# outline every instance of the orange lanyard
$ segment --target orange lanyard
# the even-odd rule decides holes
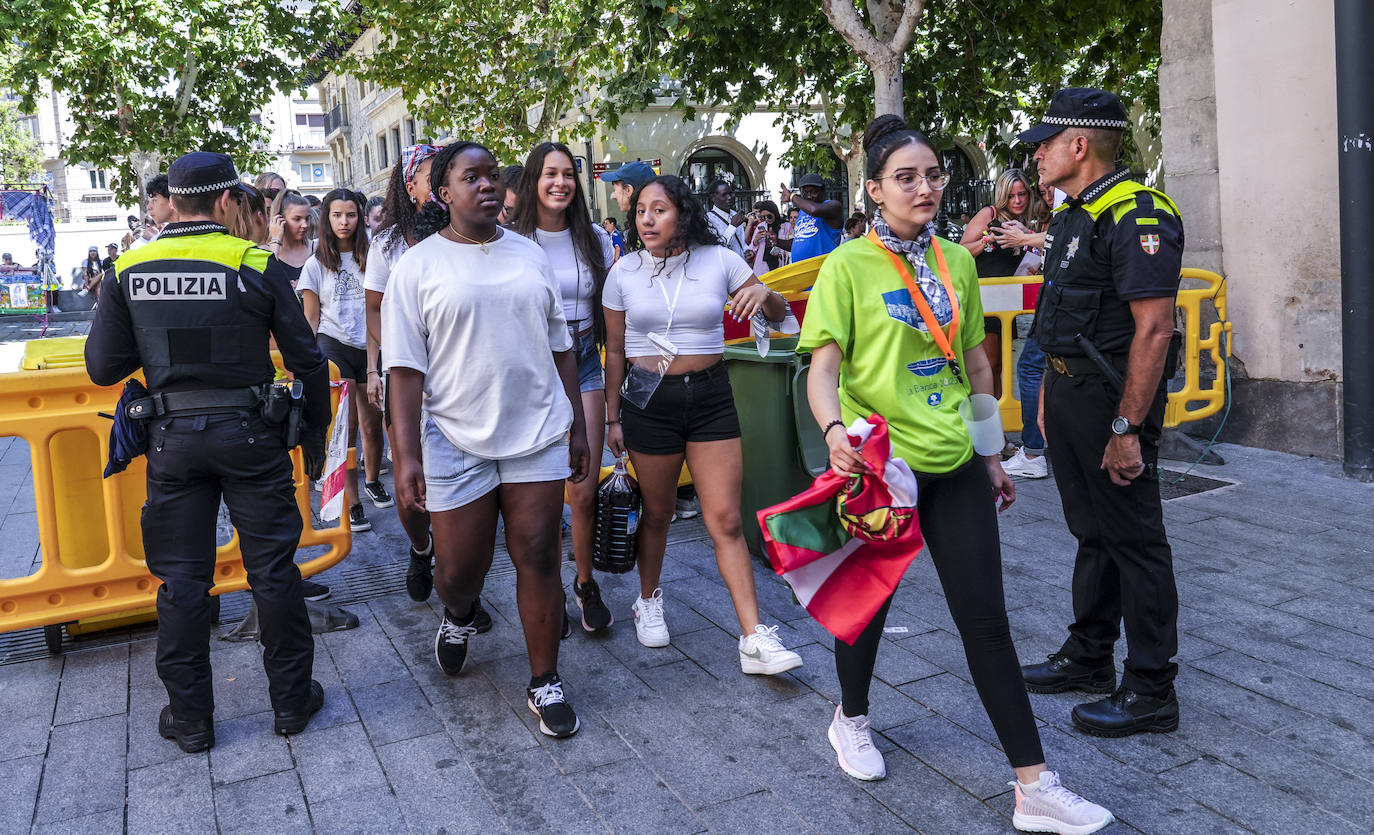
[[[938,348],[942,351],[957,380],[963,382],[961,368],[953,348],[960,324],[960,307],[958,298],[954,291],[949,271],[941,249],[933,238],[930,245],[936,256],[937,271],[948,297],[952,310],[952,318],[948,333],[941,327],[929,303],[915,281],[910,268],[905,259],[894,253],[885,246],[874,230],[870,230],[867,237],[887,255],[900,275]]]

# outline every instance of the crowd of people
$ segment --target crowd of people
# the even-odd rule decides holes
[[[315,350],[354,386],[347,419],[364,475],[349,472],[344,488],[352,531],[370,529],[361,499],[396,511],[410,544],[405,590],[418,603],[437,593],[443,611],[433,641],[434,662],[449,676],[464,673],[475,637],[493,627],[480,601],[501,521],[516,576],[517,601],[530,668],[527,703],[545,734],[563,739],[581,727],[557,660],[575,619],[586,633],[605,633],[625,611],[643,647],[668,647],[671,603],[660,586],[669,524],[684,511],[678,476],[686,466],[739,627],[738,662],[746,674],[778,675],[803,665],[761,615],[740,509],[743,437],[726,364],[722,316],[783,322],[788,303],[759,279],[787,263],[824,255],[796,349],[812,355],[807,397],[836,473],[852,477],[866,467],[845,427],[876,412],[887,419],[894,451],[916,472],[921,529],[963,645],[972,680],[1014,773],[1017,828],[1086,834],[1112,822],[1111,812],[1070,792],[1048,768],[1027,693],[1082,689],[1111,695],[1073,710],[1075,725],[1106,737],[1175,728],[1176,598],[1153,470],[1162,410],[1162,321],[1176,287],[1182,230],[1168,197],[1134,183],[1115,162],[1126,120],[1119,99],[1100,90],[1057,93],[1045,122],[1022,137],[1038,145],[1039,184],[1023,169],[1006,170],[957,243],[933,234],[948,176],[931,141],[895,116],[878,117],[865,132],[867,211],[848,215],[813,173],[779,193],[740,212],[730,182],[713,182],[702,202],[682,179],[634,161],[604,175],[626,220],[593,222],[571,150],[559,142],[541,142],[520,165],[504,166],[476,141],[410,146],[396,160],[384,198],[337,188],[317,202],[268,172],[193,218],[176,218],[197,187],[153,181],[149,213],[176,235],[222,230],[271,254],[261,278],[289,281]],[[1070,638],[1046,663],[1019,668],[1003,594],[998,515],[1017,499],[1011,476],[1046,477],[1047,427],[1056,443],[1056,478],[1079,549]],[[973,396],[1000,394],[1001,320],[984,315],[978,278],[1043,271],[1047,288],[1017,371],[1025,417],[1024,445],[1014,455],[976,452],[961,406]],[[604,449],[633,463],[644,501],[636,532],[638,592],[632,601],[605,599],[593,573],[597,473]],[[886,763],[869,730],[869,690],[891,597],[856,641],[833,647],[840,699],[827,730],[841,770],[859,780],[882,779]],[[1131,651],[1120,688],[1110,654],[1124,612]],[[560,577],[566,501],[575,574],[569,594]],[[1095,381],[1099,357],[1124,377],[1115,398]],[[386,435],[394,464],[394,499],[382,481]],[[1136,521],[1109,532],[1103,512]],[[1071,198],[1051,219],[1055,187]],[[298,341],[291,343],[298,366],[312,364]],[[329,589],[307,582],[302,595],[326,596]],[[121,259],[100,271],[129,269],[138,259]],[[1105,359],[1081,347],[1095,338]],[[173,722],[163,735],[188,739]]]

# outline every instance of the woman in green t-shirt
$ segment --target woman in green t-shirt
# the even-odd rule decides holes
[[[986,354],[978,349],[985,335],[976,272],[968,250],[935,236],[932,222],[948,179],[931,144],[897,116],[876,118],[866,131],[867,192],[874,209],[870,234],[843,244],[826,259],[810,298],[798,350],[812,351],[808,396],[811,409],[826,436],[832,468],[842,475],[856,475],[865,464],[849,443],[844,426],[876,412],[889,422],[894,455],[902,457],[916,473],[922,531],[963,643],[972,679],[1017,778],[1015,824],[1018,829],[1072,833],[1094,832],[1114,820],[1110,812],[1071,793],[1047,767],[1010,633],[1003,592],[995,499],[1003,510],[1015,500],[1014,486],[1002,469],[999,456],[976,456],[957,408],[971,393],[992,393],[993,378]],[[843,770],[855,778],[873,780],[886,776],[882,754],[873,746],[868,726],[868,691],[890,602],[889,598],[853,646],[835,641],[835,661],[843,697],[830,726],[829,737]]]

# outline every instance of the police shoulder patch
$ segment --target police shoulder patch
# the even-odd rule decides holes
[[[1149,255],[1153,255],[1159,250],[1160,242],[1160,238],[1158,234],[1143,234],[1139,236],[1141,248]]]

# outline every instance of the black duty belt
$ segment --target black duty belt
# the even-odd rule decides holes
[[[128,416],[137,419],[167,416],[211,414],[246,410],[258,407],[262,403],[263,387],[247,387],[243,388],[162,392],[132,401],[128,407]]]
[[[1047,355],[1048,365],[1059,374],[1070,378],[1097,375],[1103,375],[1102,369],[1092,359],[1085,357],[1064,357],[1052,355]],[[1125,355],[1109,355],[1105,358],[1115,366],[1124,366]]]

